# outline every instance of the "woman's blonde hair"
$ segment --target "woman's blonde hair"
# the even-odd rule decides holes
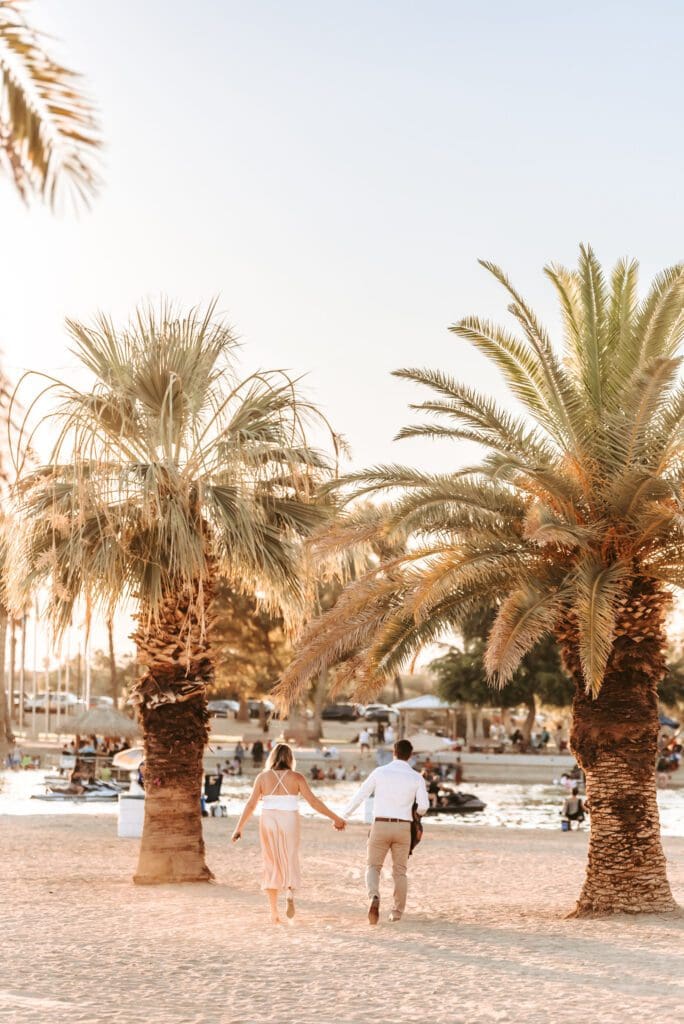
[[[267,770],[281,770],[286,769],[295,770],[296,764],[296,760],[292,749],[287,743],[277,743],[270,752],[267,759],[266,766]]]

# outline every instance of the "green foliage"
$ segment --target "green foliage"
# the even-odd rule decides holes
[[[561,707],[570,705],[574,686],[562,668],[558,646],[551,637],[546,637],[525,654],[511,679],[495,694],[487,679],[485,660],[487,645],[487,635],[493,616],[486,612],[472,617],[467,624],[461,647],[451,646],[446,653],[430,663],[430,669],[438,679],[438,691],[443,700],[481,705],[497,705],[510,708],[529,702],[535,697],[543,703]]]
[[[677,657],[671,657],[668,662],[666,674],[660,683],[658,689],[658,694],[661,702],[665,705],[673,708],[684,707],[684,655]]]
[[[268,694],[292,657],[292,647],[281,617],[275,616],[260,608],[253,597],[236,591],[223,581],[217,589],[213,609],[215,621],[212,627],[212,643],[215,659],[215,682],[210,691],[210,696],[238,698],[258,697]]]

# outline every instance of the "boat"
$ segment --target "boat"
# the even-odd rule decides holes
[[[440,786],[437,805],[429,808],[425,814],[429,815],[450,814],[467,814],[485,810],[486,804],[475,795],[461,792],[446,786]]]

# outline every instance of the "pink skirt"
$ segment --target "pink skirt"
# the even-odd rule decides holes
[[[259,828],[263,868],[262,889],[274,889],[280,891],[300,888],[301,882],[299,863],[300,829],[299,812],[291,810],[262,809]]]

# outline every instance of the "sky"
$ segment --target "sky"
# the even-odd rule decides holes
[[[90,212],[56,217],[37,207],[26,210],[7,182],[0,181],[0,350],[11,377],[36,368],[72,378],[74,365],[63,324],[65,316],[86,320],[101,309],[123,322],[138,301],[164,294],[187,306],[219,296],[220,308],[242,339],[244,368],[283,367],[305,375],[308,391],[351,445],[355,467],[398,460],[434,470],[463,463],[466,453],[455,444],[417,440],[392,442],[418,392],[389,373],[400,366],[437,366],[500,397],[504,389],[482,358],[448,332],[448,324],[467,314],[506,319],[502,289],[476,264],[479,256],[500,263],[553,329],[557,323],[552,294],[540,271],[546,261],[573,262],[580,242],[589,241],[606,264],[625,254],[640,258],[644,282],[663,266],[681,259],[684,237],[681,43],[684,7],[680,2],[520,3],[288,0],[287,4],[254,0],[34,0],[29,15],[58,39],[54,52],[82,73],[100,112],[104,136],[103,187]]]

